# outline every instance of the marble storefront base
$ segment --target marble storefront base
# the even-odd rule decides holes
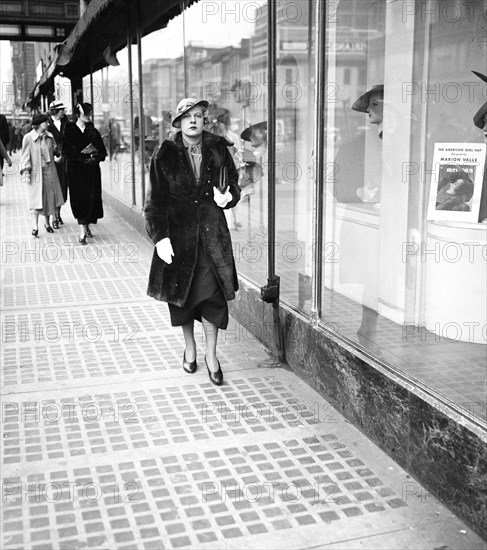
[[[455,514],[464,520],[483,538],[487,538],[487,437],[485,431],[467,416],[463,416],[447,405],[348,344],[326,329],[312,325],[309,319],[281,305],[280,314],[287,364],[296,374],[333,404],[338,410]],[[256,337],[269,347],[273,347],[272,306],[261,301],[260,289],[240,279],[240,290],[236,299],[230,303],[230,314]],[[413,485],[405,490],[415,491]]]

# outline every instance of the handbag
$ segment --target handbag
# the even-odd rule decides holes
[[[222,165],[220,168],[219,178],[218,189],[221,193],[225,193],[228,187],[228,170],[226,166]]]

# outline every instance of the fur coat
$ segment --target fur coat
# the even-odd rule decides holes
[[[225,208],[233,208],[240,199],[237,170],[228,149],[229,142],[223,137],[204,131],[202,138],[202,157],[199,186],[196,181],[180,132],[172,139],[164,141],[152,156],[150,170],[150,186],[146,198],[145,209],[146,229],[154,244],[167,237],[171,240],[174,256],[171,264],[166,264],[154,250],[149,277],[147,295],[180,307],[184,306],[191,286],[197,259],[198,241],[201,240],[226,300],[232,300],[238,287],[238,282],[233,254],[231,238],[223,210],[214,202],[213,187],[219,183],[221,165],[227,166],[229,186],[233,199]]]

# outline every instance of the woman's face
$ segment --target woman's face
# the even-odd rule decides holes
[[[91,121],[92,113],[93,112],[87,112],[89,113],[84,113],[80,114],[79,118],[81,121],[86,123]]]
[[[37,128],[38,133],[40,134],[44,134],[46,131],[48,126],[48,122],[46,121],[44,122],[42,122]]]
[[[199,137],[202,134],[204,125],[204,113],[201,106],[197,105],[184,114],[181,118],[181,130],[184,136],[195,138]]]
[[[370,95],[369,104],[367,110],[368,116],[369,114],[369,119],[372,124],[380,124],[383,119],[383,99],[379,93],[375,93]]]
[[[459,187],[465,183],[466,182],[462,179],[460,178],[450,183],[450,186],[448,190],[447,189],[447,193],[451,195],[455,195],[456,194]]]

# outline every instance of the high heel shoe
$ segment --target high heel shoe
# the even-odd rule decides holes
[[[59,225],[64,225],[64,223],[61,217],[62,216],[58,216],[57,221]]]
[[[218,366],[218,371],[214,372],[209,369],[208,364],[206,358],[206,354],[205,356],[205,361],[207,368],[209,377],[211,382],[216,385],[219,386],[223,384],[223,374],[218,360],[217,358]]]
[[[57,230],[59,229],[59,225],[57,220],[54,220],[52,224],[53,229]]]
[[[45,228],[48,233],[52,233],[54,232],[53,228],[49,225],[49,226],[44,225]]]
[[[87,243],[86,239],[86,235],[82,237],[79,237],[79,243],[82,245],[86,245]]]
[[[38,229],[32,229],[32,236],[37,237],[38,235]]]
[[[85,232],[86,236],[92,238],[90,237],[94,237],[93,236],[90,230],[88,228]]]
[[[183,358],[183,370],[189,374],[193,374],[197,369],[197,364],[196,359],[192,362],[187,362],[186,360],[185,353],[184,351]]]

